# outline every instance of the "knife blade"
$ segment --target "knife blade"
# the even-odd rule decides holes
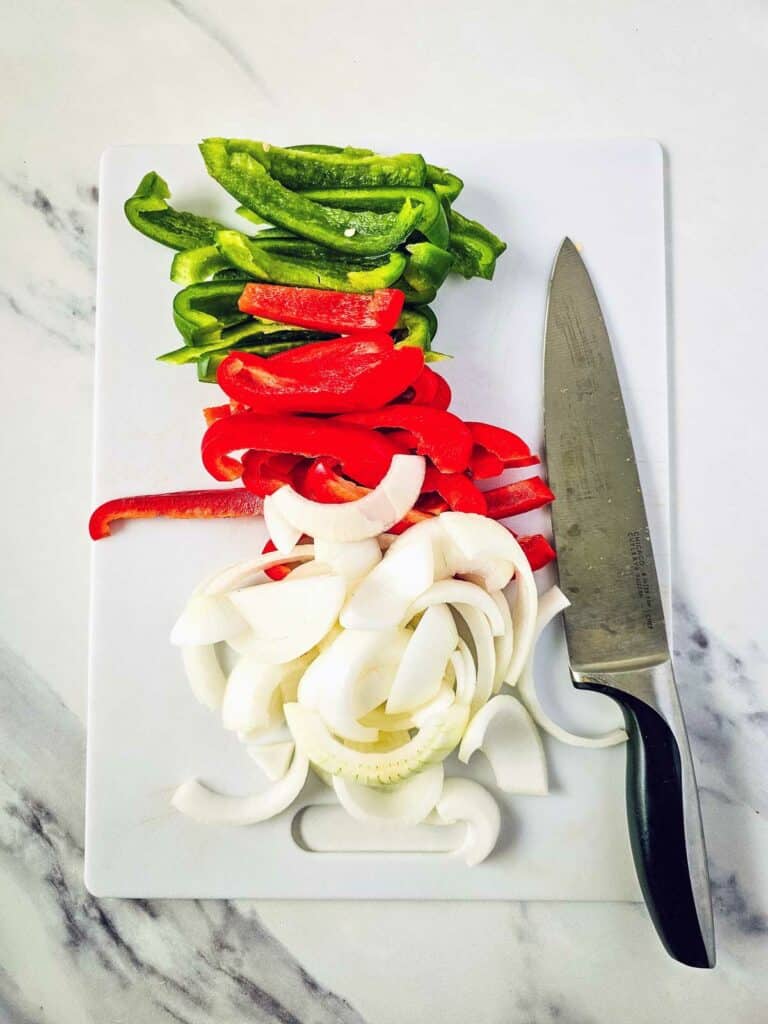
[[[714,933],[704,840],[694,771],[673,673],[649,528],[633,445],[609,335],[589,273],[573,242],[566,238],[558,252],[550,282],[545,331],[544,384],[545,448],[550,485],[557,496],[552,516],[560,586],[571,603],[563,616],[573,684],[609,695],[620,704],[627,726],[627,811],[632,852],[645,901],[658,933],[670,956],[693,967],[715,966]]]

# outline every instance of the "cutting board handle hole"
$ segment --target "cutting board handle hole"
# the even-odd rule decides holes
[[[377,826],[352,819],[341,806],[328,804],[311,804],[299,810],[291,822],[291,836],[298,847],[308,853],[366,853],[389,854],[415,853],[444,855],[458,849],[463,842],[466,826],[461,823],[451,825]]]

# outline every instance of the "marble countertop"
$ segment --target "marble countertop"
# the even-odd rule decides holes
[[[477,1024],[578,1024],[764,1020],[768,996],[768,830],[765,822],[768,720],[764,617],[765,490],[752,439],[766,436],[764,382],[768,368],[762,319],[768,228],[763,182],[768,146],[762,125],[767,13],[756,3],[694,3],[510,5],[485,1],[468,8],[449,2],[389,3],[386,22],[369,6],[342,0],[264,5],[251,2],[38,0],[6,11],[3,31],[0,136],[0,322],[2,326],[4,422],[0,452],[6,486],[0,512],[0,907],[0,1021],[18,1024],[245,1022],[416,1024],[428,1019]],[[484,138],[655,136],[668,155],[674,444],[675,622],[678,674],[699,775],[717,919],[720,963],[714,972],[692,972],[668,960],[642,907],[616,904],[276,903],[96,900],[82,885],[84,726],[87,640],[89,491],[98,157],[113,142],[189,141],[208,134],[360,140],[370,134],[372,117],[378,134]]]

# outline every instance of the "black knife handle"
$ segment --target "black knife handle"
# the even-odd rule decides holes
[[[643,691],[643,686],[628,686],[626,676],[594,675],[574,682],[578,687],[602,692],[620,703],[624,716],[628,735],[626,790],[629,833],[636,870],[648,910],[662,943],[673,958],[691,967],[708,968],[715,964],[714,939],[706,862],[695,781],[681,712],[673,689],[672,708],[664,708],[664,713],[649,703],[651,669],[629,675],[645,678],[645,699],[626,690],[633,689]]]

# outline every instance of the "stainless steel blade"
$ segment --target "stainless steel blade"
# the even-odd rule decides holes
[[[633,447],[611,345],[599,303],[586,268],[574,244],[566,238],[558,254],[551,279],[546,322],[544,411],[546,456],[550,484],[557,497],[552,514],[561,588],[572,603],[564,617],[571,666],[574,673],[620,671],[658,664],[669,658],[663,611],[648,526]]]

